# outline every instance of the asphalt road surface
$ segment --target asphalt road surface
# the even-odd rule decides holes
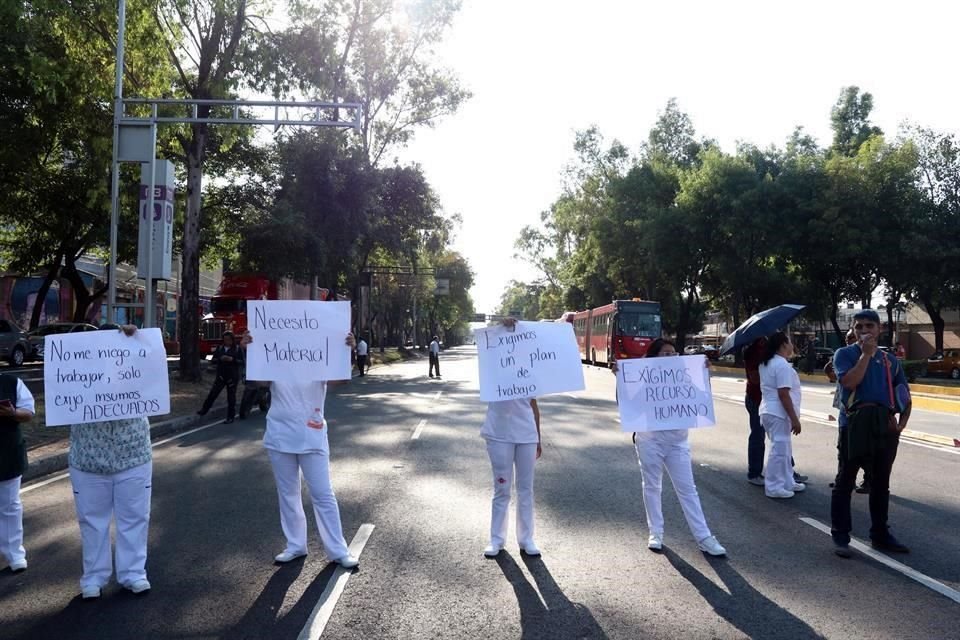
[[[587,391],[542,398],[544,452],[536,476],[537,542],[544,552],[541,559],[522,558],[512,538],[498,560],[485,560],[492,478],[484,444],[478,433],[484,410],[477,393],[475,352],[466,347],[442,354],[443,380],[427,380],[427,361],[381,367],[328,396],[333,476],[347,538],[361,552],[359,569],[349,574],[326,561],[312,523],[310,556],[279,568],[271,560],[283,547],[272,475],[262,446],[263,417],[200,430],[156,446],[148,571],[153,591],[137,597],[111,584],[98,602],[79,599],[80,546],[69,481],[49,479],[23,493],[29,568],[25,573],[0,572],[0,637],[7,639],[232,638],[454,639],[675,638],[958,638],[960,606],[960,454],[930,446],[902,446],[894,472],[890,524],[912,551],[895,568],[859,551],[846,561],[833,555],[829,536],[816,526],[829,525],[829,483],[836,468],[835,427],[808,420],[794,445],[798,468],[811,477],[808,490],[789,501],[774,501],[745,481],[747,420],[740,402],[717,400],[718,427],[691,431],[695,476],[709,525],[730,554],[726,559],[710,559],[696,549],[669,483],[664,483],[665,552],[647,551],[640,474],[628,435],[619,431],[610,372],[586,367]],[[865,496],[854,496],[855,538],[865,540],[869,525]]]

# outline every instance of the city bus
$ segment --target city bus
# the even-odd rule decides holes
[[[643,358],[652,341],[662,336],[661,307],[659,302],[634,299],[630,300],[618,300],[604,306],[584,311],[564,313],[559,320],[571,322],[577,339],[582,361],[589,364],[608,366],[615,359]]]

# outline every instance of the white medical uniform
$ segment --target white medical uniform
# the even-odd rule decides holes
[[[644,504],[649,533],[662,536],[664,532],[664,522],[662,510],[662,479],[664,468],[669,475],[691,532],[698,542],[712,535],[706,523],[692,473],[692,463],[687,429],[677,429],[648,432],[637,432],[635,446],[642,473]]]
[[[762,424],[771,443],[769,451],[765,475],[765,490],[769,493],[783,490],[792,491],[795,482],[793,477],[791,423],[788,415],[778,395],[778,389],[788,388],[795,412],[799,416],[801,405],[801,388],[799,376],[787,360],[779,355],[775,355],[765,364],[761,364],[759,368],[761,383],[762,400],[759,409]]]
[[[0,482],[0,558],[4,558],[11,564],[26,561],[26,553],[23,544],[23,526],[22,522],[23,510],[20,494],[22,475]],[[15,408],[27,410],[35,414],[35,400],[23,381],[18,378],[16,382],[16,395]]]
[[[490,542],[492,546],[502,548],[506,541],[511,487],[515,482],[517,495],[516,514],[516,534],[519,545],[524,548],[534,544],[534,469],[539,438],[532,406],[529,399],[489,402],[485,421],[481,429],[481,436],[485,439],[492,467],[494,487],[492,507]]]
[[[268,452],[276,482],[279,501],[281,526],[287,541],[286,552],[301,554],[307,552],[307,523],[302,501],[301,470],[306,481],[322,543],[329,559],[338,560],[350,554],[343,534],[338,504],[330,481],[327,424],[324,418],[326,383],[318,381],[271,383],[271,406],[267,415],[264,445]]]

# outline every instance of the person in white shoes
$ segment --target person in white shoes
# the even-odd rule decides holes
[[[516,485],[516,535],[521,551],[530,556],[540,556],[541,552],[534,540],[534,473],[535,463],[542,453],[540,431],[540,413],[536,399],[518,399],[488,403],[486,417],[481,429],[481,435],[485,440],[492,468],[493,490],[491,517],[490,541],[483,554],[489,558],[496,557],[505,546],[508,530],[508,515],[512,486]],[[508,318],[503,321],[503,325],[509,328],[515,327],[516,319]]]
[[[80,581],[82,599],[98,599],[115,570],[117,583],[134,593],[140,594],[151,590],[146,571],[148,533],[152,492],[152,456],[149,420],[144,417],[71,425],[68,463],[82,545],[82,561],[83,571]],[[102,329],[119,329],[128,336],[133,336],[138,328],[132,325],[105,325]],[[115,567],[111,553],[111,521],[115,521]]]
[[[34,398],[21,379],[10,374],[0,374],[0,558],[7,561],[12,572],[19,573],[27,569],[26,551],[23,545],[23,509],[20,497],[21,478],[27,467],[27,455],[25,443],[20,425],[32,419],[35,413]]]
[[[687,428],[644,432],[634,432],[633,438],[642,476],[643,498],[648,528],[648,548],[657,552],[663,548],[664,522],[662,507],[662,476],[665,468],[670,477],[688,525],[700,550],[712,556],[726,556],[726,551],[709,529],[704,516],[693,476],[691,455]],[[651,343],[645,358],[678,356],[674,343],[668,339],[660,338]],[[614,362],[611,369],[616,373],[618,368]]]
[[[794,479],[792,463],[792,434],[798,435],[802,432],[799,417],[801,402],[801,388],[799,376],[788,360],[794,352],[789,336],[780,331],[768,339],[766,353],[760,366],[761,393],[762,397],[759,411],[762,425],[771,444],[768,454],[764,483],[766,497],[781,499],[792,498],[795,493],[805,490],[806,486]]]
[[[261,385],[269,385],[272,399],[266,418],[266,430],[263,442],[271,463],[278,493],[281,527],[286,539],[286,548],[274,558],[277,563],[284,564],[307,555],[307,521],[302,502],[301,472],[306,481],[322,543],[328,558],[347,569],[355,567],[360,563],[350,552],[342,530],[339,508],[330,478],[329,463],[330,456],[324,408],[328,382],[318,381],[272,381]],[[353,334],[347,334],[346,344],[352,348],[356,344]],[[254,339],[248,334],[243,337],[244,344],[249,345]]]

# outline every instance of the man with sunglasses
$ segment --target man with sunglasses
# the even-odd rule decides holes
[[[859,467],[870,471],[871,484],[869,502],[872,525],[870,531],[872,547],[889,552],[907,553],[909,549],[897,540],[887,526],[889,506],[889,481],[899,442],[900,434],[907,424],[911,409],[908,386],[902,366],[896,358],[879,350],[880,319],[876,311],[864,308],[854,315],[854,329],[857,339],[856,343],[838,350],[834,357],[834,368],[841,387],[841,412],[845,413],[839,432],[838,451],[838,471],[832,492],[831,508],[832,532],[835,553],[841,557],[850,557],[851,497]]]

